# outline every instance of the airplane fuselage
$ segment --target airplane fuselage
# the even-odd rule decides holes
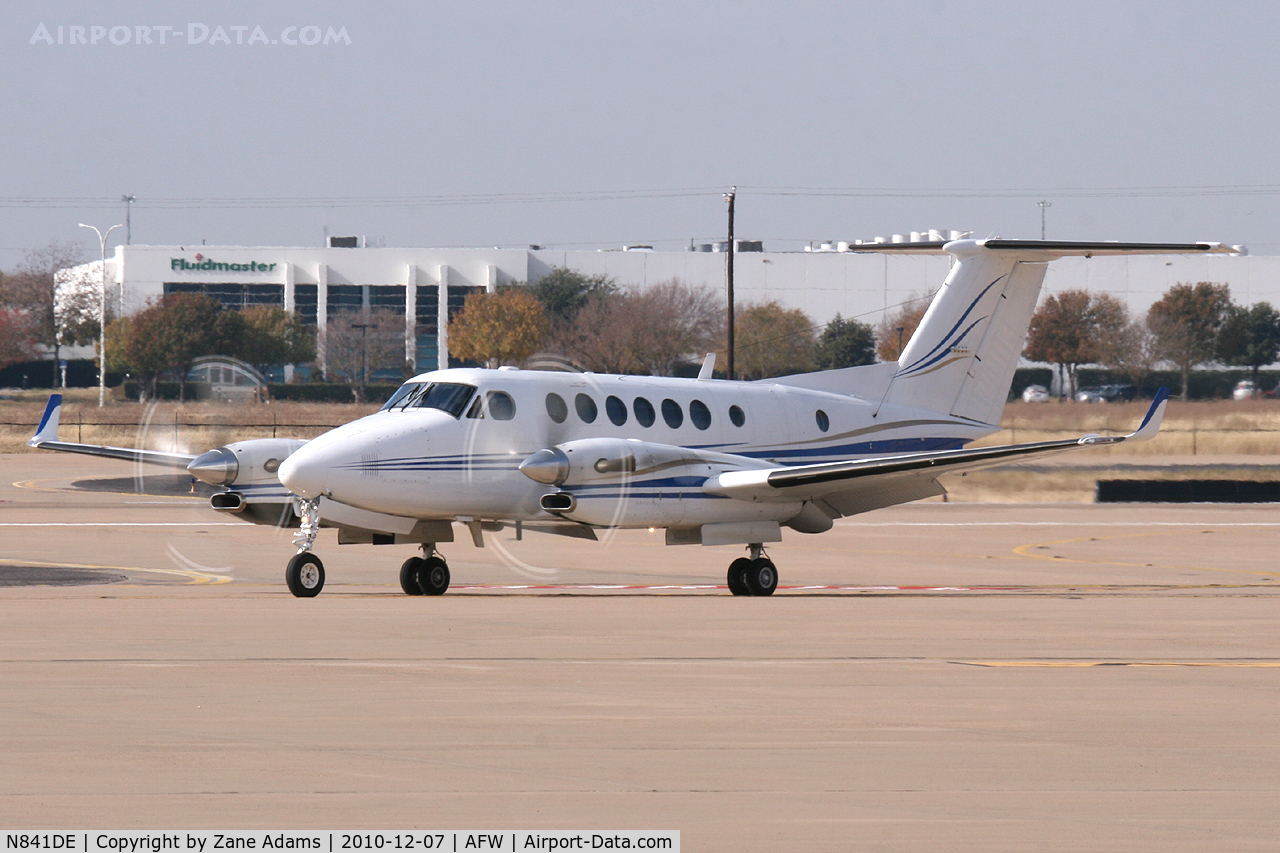
[[[323,498],[374,512],[411,518],[529,520],[557,517],[599,526],[644,527],[763,519],[784,520],[799,511],[800,503],[762,503],[750,506],[703,492],[703,483],[723,471],[827,462],[859,457],[956,448],[993,430],[988,426],[848,396],[771,383],[502,370],[455,369],[424,374],[408,382],[381,411],[325,433],[296,451],[280,469],[281,480],[292,492],[306,498]],[[567,448],[569,469],[556,482],[538,481],[519,467],[539,450]],[[542,500],[551,492],[572,496],[572,510],[549,514]]]

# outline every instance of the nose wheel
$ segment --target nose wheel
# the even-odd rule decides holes
[[[286,583],[291,593],[296,597],[316,597],[324,587],[325,575],[323,564],[317,556],[309,552],[305,551],[295,555],[289,562],[286,569]]]

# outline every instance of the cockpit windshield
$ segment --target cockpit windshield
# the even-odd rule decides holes
[[[456,418],[460,416],[477,388],[468,384],[433,382],[411,382],[405,384],[398,389],[382,408],[382,411],[403,410],[418,408],[432,408],[444,411]]]

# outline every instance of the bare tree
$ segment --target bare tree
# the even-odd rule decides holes
[[[935,292],[930,291],[922,296],[913,293],[891,314],[886,314],[875,328],[876,346],[876,354],[883,361],[897,361],[931,303]]]
[[[393,310],[380,309],[364,312],[348,311],[330,315],[326,330],[325,349],[328,371],[334,377],[351,385],[356,402],[364,402],[364,388],[368,383],[368,376],[374,371],[388,369],[402,370],[404,365],[404,317]]]
[[[712,290],[690,286],[673,278],[643,290],[598,293],[589,298],[569,322],[560,324],[551,336],[549,348],[571,357],[586,369],[601,372],[632,374],[672,375],[679,363],[716,348],[724,335],[724,305]]]
[[[1192,368],[1215,357],[1219,331],[1226,320],[1232,304],[1228,285],[1210,282],[1176,283],[1156,302],[1150,306],[1147,316],[1147,324],[1154,338],[1157,355],[1177,365],[1182,375],[1182,400],[1187,400],[1189,377]]]
[[[0,303],[10,309],[23,312],[27,317],[37,342],[51,349],[56,376],[60,345],[70,342],[61,332],[55,310],[55,286],[58,271],[81,263],[83,256],[80,248],[77,244],[52,242],[46,246],[27,251],[23,260],[14,273],[4,277],[0,287]]]

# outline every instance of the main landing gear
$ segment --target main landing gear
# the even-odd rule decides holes
[[[772,594],[776,588],[778,580],[777,570],[772,561],[765,556],[762,543],[749,545],[750,557],[738,558],[730,564],[727,577],[728,588],[733,595],[767,596]]]
[[[411,557],[402,565],[400,573],[400,583],[404,592],[409,595],[442,595],[448,588],[450,581],[450,573],[446,562],[434,550],[434,545],[423,544],[424,557]]]

